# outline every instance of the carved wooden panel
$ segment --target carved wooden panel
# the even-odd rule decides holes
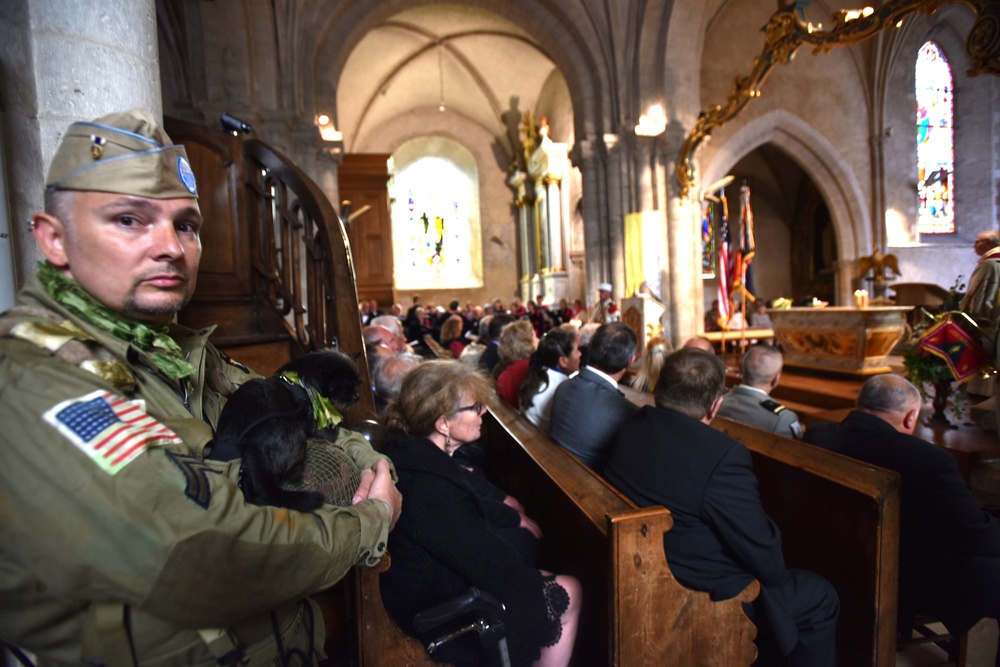
[[[347,228],[354,263],[359,300],[375,299],[385,309],[394,301],[392,229],[387,186],[389,175],[387,165],[389,154],[346,154],[339,171],[339,188],[341,199],[351,201],[353,211],[358,211],[366,206],[370,207],[369,211],[359,216]]]

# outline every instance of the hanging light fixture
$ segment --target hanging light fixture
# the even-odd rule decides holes
[[[438,44],[439,84],[439,111],[443,113],[446,109],[444,98],[443,66],[443,43],[439,41]]]

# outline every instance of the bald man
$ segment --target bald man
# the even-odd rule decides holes
[[[770,392],[778,385],[783,367],[783,358],[781,352],[775,347],[767,345],[757,345],[750,348],[744,355],[741,364],[743,382],[727,393],[719,410],[718,415],[768,431],[801,440],[803,429],[795,413],[770,397]]]
[[[714,348],[710,340],[700,336],[696,336],[687,340],[682,347],[685,348],[690,348],[699,349],[710,352],[714,352]]]
[[[856,408],[842,422],[811,425],[805,436],[805,441],[901,474],[901,505],[898,631],[909,637],[916,613],[930,614],[940,619],[952,633],[962,634],[984,617],[996,618],[1000,612],[1000,524],[978,506],[959,473],[954,457],[947,451],[912,435],[920,417],[921,397],[916,387],[901,377],[889,374],[874,376],[865,382],[857,399]]]

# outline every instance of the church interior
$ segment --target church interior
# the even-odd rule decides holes
[[[231,354],[265,370],[275,325],[261,325],[252,300],[248,230],[254,188],[290,163],[288,182],[310,179],[318,201],[341,221],[347,260],[339,264],[351,310],[359,299],[406,308],[416,295],[433,304],[579,301],[594,310],[602,282],[620,304],[638,303],[638,330],[656,329],[676,347],[705,331],[726,280],[718,256],[725,217],[738,247],[752,215],[754,298],[853,308],[862,290],[881,306],[941,304],[941,294],[963,290],[978,259],[972,245],[980,233],[1000,228],[1000,5],[995,1],[883,0],[866,9],[840,0],[371,0],[93,0],[4,0],[0,5],[0,156],[0,310],[7,309],[41,257],[25,222],[42,205],[45,170],[67,124],[134,107],[151,108],[178,143],[192,137],[191,162],[222,165],[201,187],[201,207],[221,217],[219,231],[207,230],[199,291],[189,318],[197,326],[219,320]],[[940,657],[930,647],[895,652],[894,639],[875,631],[862,664],[918,666]],[[996,622],[987,621],[970,632],[969,666],[991,665],[997,644]],[[833,381],[810,406],[816,414],[844,410]],[[789,388],[785,401],[808,410],[813,377]],[[975,432],[1000,459],[997,434],[965,423],[959,433]],[[316,317],[288,316],[283,320],[298,331],[319,325]],[[903,302],[897,283],[939,300]],[[896,338],[862,374],[888,363]],[[339,341],[361,346],[360,334],[339,332]],[[929,429],[927,438],[959,438],[955,433]],[[249,144],[265,144],[251,161]]]

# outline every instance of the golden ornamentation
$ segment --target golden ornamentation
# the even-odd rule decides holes
[[[944,5],[959,1],[977,11],[977,20],[970,32],[966,47],[973,66],[968,73],[970,77],[984,73],[1000,74],[1000,0],[891,0],[866,16],[861,12],[841,10],[832,15],[833,28],[827,31],[817,30],[814,26],[799,19],[792,4],[776,11],[765,27],[765,44],[760,56],[753,61],[751,74],[735,78],[732,91],[725,104],[711,106],[700,114],[695,126],[688,132],[679,154],[676,175],[682,199],[693,191],[696,180],[692,161],[694,153],[701,143],[716,127],[720,127],[733,118],[753,99],[760,96],[760,89],[775,65],[790,62],[802,44],[813,44],[813,54],[827,53],[835,47],[854,45],[896,25],[905,18],[915,13],[931,14]]]

